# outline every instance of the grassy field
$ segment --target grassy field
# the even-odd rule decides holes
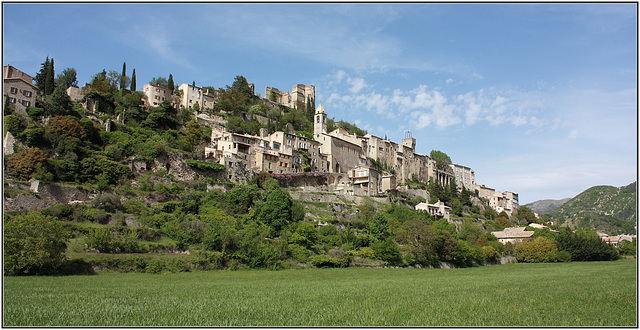
[[[626,259],[612,262],[537,264],[511,264],[461,269],[380,269],[358,268],[334,269],[307,269],[276,271],[220,271],[167,274],[137,274],[103,273],[93,276],[43,277],[4,277],[4,326],[633,326],[637,326],[636,261]]]

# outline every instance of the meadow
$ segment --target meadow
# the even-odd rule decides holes
[[[459,269],[369,268],[221,271],[153,274],[105,272],[92,276],[28,277],[4,277],[4,326],[630,326],[637,327],[636,260],[623,259],[609,262],[581,262],[538,264],[510,264]]]

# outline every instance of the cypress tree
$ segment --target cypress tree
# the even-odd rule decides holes
[[[122,89],[126,88],[126,78],[126,62],[123,62],[123,67],[120,82],[120,89]]]
[[[41,63],[41,67],[40,71],[36,74],[35,79],[35,84],[41,94],[42,92],[43,96],[45,92],[45,85],[46,77],[50,63],[50,61],[48,55],[45,61],[46,62]]]
[[[51,58],[46,74],[45,79],[45,95],[51,95],[53,92],[55,88],[55,77],[54,64],[54,60],[55,59]]]
[[[172,74],[170,74],[168,79],[167,86],[169,90],[173,93],[174,91],[174,83]]]
[[[134,68],[132,73],[131,84],[131,91],[135,92],[136,90],[136,75],[135,68]]]

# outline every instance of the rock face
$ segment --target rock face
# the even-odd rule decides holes
[[[64,186],[53,184],[49,184],[35,181],[30,185],[34,194],[20,194],[13,198],[4,198],[4,206],[7,211],[40,209],[47,208],[60,203],[64,204],[73,201],[86,201],[93,198],[96,195],[84,189],[71,186]]]

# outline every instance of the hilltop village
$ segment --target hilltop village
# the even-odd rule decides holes
[[[537,217],[529,208],[519,205],[517,192],[498,192],[476,182],[474,169],[453,163],[447,154],[434,149],[427,155],[416,152],[417,141],[408,131],[400,143],[372,135],[352,124],[329,117],[331,110],[316,100],[315,86],[298,84],[287,92],[268,86],[263,98],[243,76],[236,76],[232,86],[220,88],[173,83],[173,76],[154,78],[140,90],[135,85],[135,68],[129,81],[124,63],[122,73],[102,70],[81,88],[77,86],[74,69],[68,68],[53,81],[53,60],[47,59],[35,78],[13,67],[4,66],[4,218],[6,247],[5,275],[30,274],[92,273],[98,270],[161,272],[217,269],[388,266],[433,267],[468,266],[514,261],[536,262],[582,260],[614,260],[619,251],[635,250],[633,236],[613,237],[608,244],[594,232],[577,233],[557,227],[548,216]],[[22,264],[23,251],[33,251],[52,267],[41,267],[37,258]],[[543,258],[537,258],[539,243],[547,246]],[[40,253],[43,246],[55,248],[54,252]],[[576,247],[588,246],[589,257]],[[31,243],[36,238],[44,243]]]
[[[270,134],[263,127],[258,135],[241,134],[227,131],[225,118],[211,112],[218,100],[216,91],[184,83],[175,91],[159,85],[147,84],[143,86],[143,100],[145,107],[152,108],[169,101],[173,106],[192,110],[199,123],[211,128],[211,142],[204,149],[205,158],[226,166],[230,169],[278,174],[313,172],[325,173],[328,177],[327,183],[330,191],[338,193],[366,196],[395,195],[397,186],[406,185],[409,181],[427,183],[431,180],[445,186],[454,182],[459,190],[466,189],[487,200],[490,207],[498,213],[514,214],[518,208],[518,194],[510,191],[499,192],[492,188],[476,183],[474,170],[467,166],[456,164],[439,164],[429,156],[416,152],[416,140],[409,131],[405,133],[405,137],[400,144],[368,133],[361,136],[339,127],[328,132],[327,113],[321,102],[316,108],[313,117],[313,137],[297,134],[291,127],[286,131],[277,131]],[[18,112],[35,104],[36,87],[32,84],[33,78],[12,66],[4,66],[5,93],[10,103],[15,104]],[[280,106],[292,108],[302,105],[316,104],[315,85],[295,84],[289,93],[267,85],[262,101],[274,109]],[[83,108],[95,113],[98,102],[93,98],[85,98],[86,89],[72,86],[65,90],[72,101],[83,101]],[[442,217],[448,218],[450,207],[440,203],[424,203],[423,207]],[[247,114],[253,119],[264,122],[269,120],[258,115]],[[256,98],[254,84],[247,82],[248,86]],[[115,120],[124,122],[125,112]],[[230,173],[228,179],[233,182],[236,178]]]

